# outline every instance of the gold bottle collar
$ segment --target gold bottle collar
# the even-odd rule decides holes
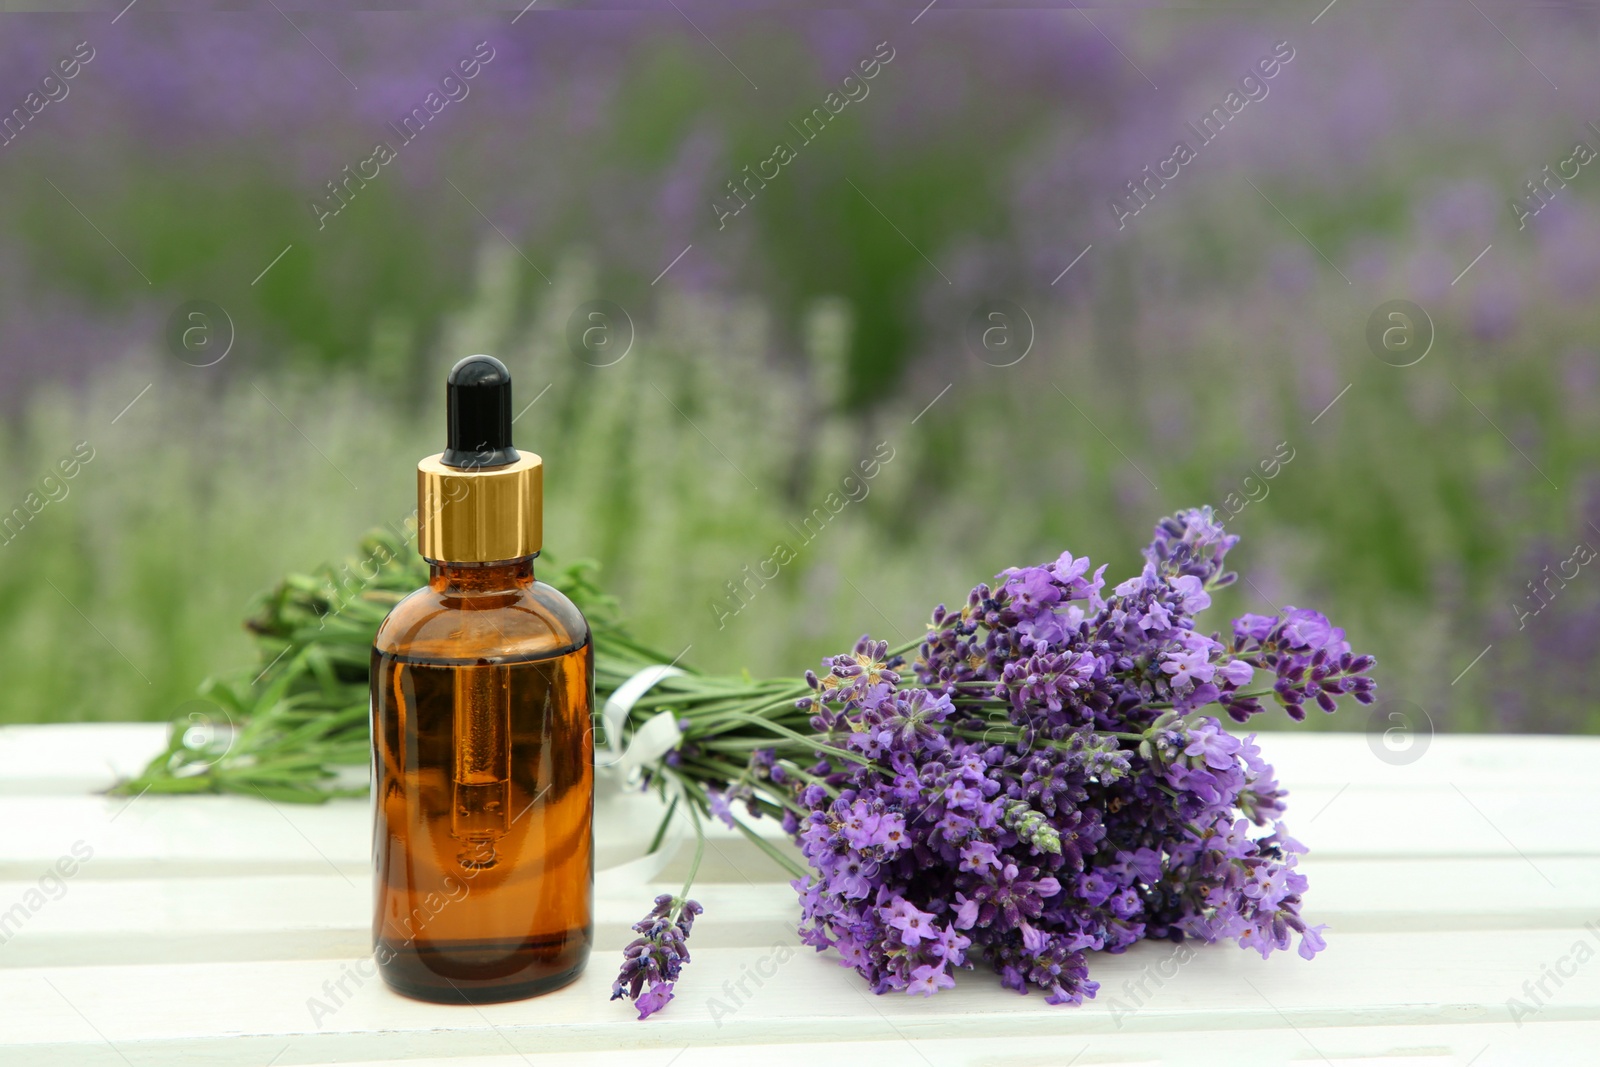
[[[542,544],[542,458],[524,450],[516,463],[493,469],[479,470],[450,468],[441,462],[442,452],[421,460],[418,465],[418,547],[423,558],[436,562],[491,562],[515,559],[538,553]]]

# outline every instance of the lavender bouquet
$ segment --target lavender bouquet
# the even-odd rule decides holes
[[[1300,916],[1306,878],[1295,869],[1302,847],[1283,826],[1284,796],[1254,740],[1226,733],[1211,706],[1244,723],[1271,698],[1297,720],[1311,704],[1331,713],[1342,695],[1373,702],[1372,656],[1353,654],[1342,632],[1316,611],[1289,607],[1276,616],[1243,615],[1227,636],[1195,629],[1212,591],[1235,580],[1222,561],[1235,542],[1204,507],[1159,522],[1141,573],[1104,593],[1104,569],[1066,553],[1051,564],[1008,570],[972,592],[959,611],[937,606],[924,641],[896,649],[867,637],[800,683],[764,683],[745,688],[696,676],[668,679],[641,703],[678,714],[682,739],[646,776],[649,784],[689,813],[697,832],[709,816],[729,822],[795,874],[802,940],[857,970],[876,992],[931,994],[954,984],[953,971],[983,962],[1019,993],[1035,986],[1053,1003],[1079,1003],[1099,988],[1088,976],[1088,951],[1121,952],[1140,939],[1234,941],[1265,956],[1294,944],[1307,960],[1324,946],[1321,930]],[[700,906],[688,898],[695,863],[682,895],[661,897],[628,950],[613,996],[633,998],[642,1018],[666,1006],[687,956],[686,938]],[[803,865],[754,832],[741,815],[777,817],[799,847]]]

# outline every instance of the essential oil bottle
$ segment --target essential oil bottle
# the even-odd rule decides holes
[[[377,632],[371,662],[375,881],[374,952],[385,982],[399,993],[430,1001],[482,1003],[527,997],[555,989],[581,973],[592,943],[593,659],[588,623],[568,597],[533,576],[542,536],[542,459],[512,447],[511,375],[499,360],[478,354],[455,364],[447,383],[448,449],[418,463],[418,545],[431,570],[429,584],[397,603]]]

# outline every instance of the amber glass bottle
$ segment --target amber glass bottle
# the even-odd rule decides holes
[[[419,545],[432,570],[429,585],[399,602],[379,628],[372,657],[372,732],[374,748],[374,952],[387,985],[402,993],[427,1000],[482,1003],[531,996],[563,985],[581,973],[592,942],[592,650],[587,622],[566,596],[533,576],[541,533],[542,460],[510,446],[510,378],[503,364],[477,355],[456,364],[447,387],[451,448],[419,463]]]

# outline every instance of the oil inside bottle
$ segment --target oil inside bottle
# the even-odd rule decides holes
[[[464,868],[487,869],[497,862],[496,843],[509,831],[510,743],[510,667],[503,665],[454,667],[454,750],[452,834],[462,845],[456,861]]]
[[[532,660],[451,662],[410,660],[405,654],[374,652],[374,718],[378,756],[375,769],[376,954],[387,982],[402,992],[427,999],[487,1002],[528,996],[562,985],[582,969],[592,938],[592,762],[589,755],[588,693],[592,647],[584,645]]]

